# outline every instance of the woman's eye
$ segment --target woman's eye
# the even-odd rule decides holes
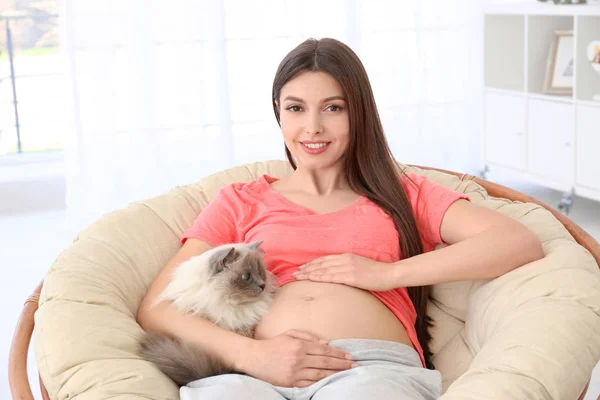
[[[342,108],[340,106],[334,105],[332,105],[327,108],[328,109],[331,111],[340,111]]]
[[[299,106],[293,105],[288,107],[287,106],[287,110],[289,110],[295,112],[300,111],[301,108]]]
[[[248,281],[250,277],[249,273],[246,273],[242,275],[242,279],[246,281]]]

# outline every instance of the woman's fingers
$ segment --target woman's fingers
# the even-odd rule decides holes
[[[349,274],[345,272],[338,272],[336,273],[328,273],[318,276],[315,277],[316,280],[319,280],[323,282],[336,283],[344,284],[351,283],[352,281]]]
[[[308,275],[312,274],[313,275],[321,274],[326,272],[337,271],[345,271],[350,269],[347,266],[341,265],[326,264],[328,265],[322,265],[302,268],[297,270],[294,274]]]
[[[305,355],[298,366],[300,368],[296,375],[297,382],[295,386],[300,387],[305,387],[336,373],[358,366],[351,355],[340,349],[320,343],[310,342],[305,342],[304,347]]]
[[[294,277],[299,280],[312,280],[324,282],[337,283],[347,283],[352,281],[351,277],[353,273],[349,268],[342,266],[338,267],[322,268],[321,269],[309,271],[299,271],[293,274]]]
[[[292,330],[288,330],[286,333],[287,335],[297,339],[303,340],[309,342],[325,342],[317,337],[309,333],[293,329]]]
[[[325,356],[330,357],[347,360],[352,360],[353,358],[351,355],[341,350],[334,347],[322,344],[312,343],[307,343],[307,350],[306,354],[316,356]]]
[[[308,355],[305,360],[304,365],[307,368],[327,370],[341,371],[349,369],[359,365],[352,360],[337,358],[336,357]]]

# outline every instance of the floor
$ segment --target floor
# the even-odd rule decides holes
[[[2,246],[0,252],[0,265],[16,273],[9,279],[0,280],[0,292],[3,293],[2,299],[1,318],[6,321],[0,330],[0,358],[7,360],[12,333],[23,302],[41,279],[51,263],[61,250],[67,246],[74,234],[66,230],[64,223],[65,211],[60,209],[24,214],[0,215],[0,242]],[[600,241],[600,203],[577,198],[569,216]],[[531,195],[553,206],[557,205],[561,195],[560,193],[519,182],[500,182],[501,183]],[[600,363],[594,371],[591,386],[585,400],[595,400],[600,393]],[[29,363],[30,381],[34,382],[33,390],[36,398],[40,398],[36,376],[35,362],[30,354]],[[6,377],[0,381],[0,398],[11,398]],[[7,377],[7,363],[3,361],[0,365],[0,375]]]

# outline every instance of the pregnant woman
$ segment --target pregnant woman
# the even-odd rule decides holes
[[[361,62],[351,48],[333,39],[308,40],[292,50],[280,64],[273,83],[273,108],[284,138],[286,155],[295,171],[282,180],[264,175],[253,181],[225,186],[182,235],[182,247],[153,282],[139,310],[138,321],[144,329],[163,332],[191,342],[229,364],[237,373],[201,379],[181,388],[181,399],[389,399],[435,399],[441,395],[441,377],[431,364],[429,321],[426,315],[428,286],[444,282],[493,278],[543,256],[541,244],[529,230],[511,218],[471,204],[466,196],[421,177],[399,171],[388,147],[367,75]],[[261,241],[268,267],[280,283],[271,310],[256,329],[255,338],[242,337],[195,316],[178,314],[166,301],[154,308],[149,307],[168,282],[174,268],[183,261],[221,244]]]

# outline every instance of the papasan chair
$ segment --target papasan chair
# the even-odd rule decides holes
[[[423,175],[448,187],[468,194],[472,202],[498,211],[522,222],[538,235],[544,247],[546,257],[493,280],[456,282],[434,286],[428,312],[436,322],[433,332],[433,360],[443,377],[443,400],[489,399],[508,400],[538,399],[571,400],[583,399],[593,368],[600,358],[600,247],[594,239],[566,217],[534,199],[515,191],[469,175],[423,167],[402,165],[408,171]],[[28,299],[16,329],[11,349],[9,378],[13,397],[19,399],[33,399],[27,375],[27,352],[32,332],[43,397],[54,399],[178,399],[178,387],[152,364],[142,360],[136,354],[137,340],[143,332],[135,320],[138,306],[152,280],[179,248],[179,237],[223,185],[235,182],[246,182],[264,174],[281,177],[292,171],[286,161],[265,161],[231,168],[205,178],[196,183],[177,187],[162,195],[133,203],[122,209],[105,215],[82,231],[57,258],[32,296]]]

